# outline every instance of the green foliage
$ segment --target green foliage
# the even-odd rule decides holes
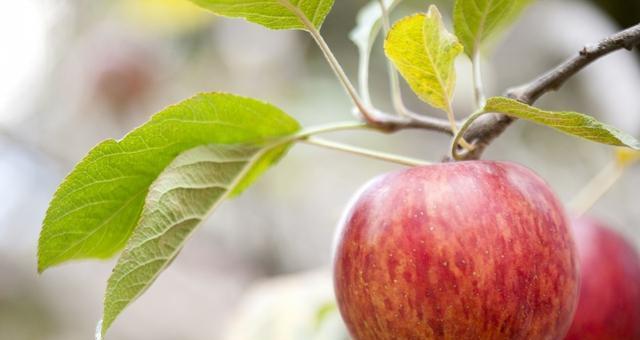
[[[298,123],[274,106],[251,99],[222,93],[211,93],[199,95],[159,112],[148,122],[130,133],[120,141],[108,140],[99,144],[80,162],[61,184],[54,196],[47,211],[40,237],[38,253],[38,270],[42,271],[51,266],[75,259],[94,258],[109,258],[123,248],[138,222],[149,187],[158,176],[180,153],[198,146],[208,144],[235,144],[239,143],[261,145],[275,138],[290,135],[299,130]],[[280,147],[260,158],[253,169],[242,179],[240,189],[245,187],[285,151]]]
[[[462,52],[463,48],[458,42],[455,36],[449,33],[444,26],[440,13],[435,6],[431,6],[426,14],[418,14],[407,17],[396,23],[390,32],[385,42],[385,52],[416,94],[424,101],[437,108],[449,111],[456,80],[454,65],[455,58]]]
[[[303,21],[307,19],[315,28],[319,29],[333,6],[334,0],[263,0],[259,1],[251,0],[190,0],[194,3],[218,15],[222,16],[243,18],[251,22],[259,24],[271,29],[308,29]]]
[[[598,121],[590,116],[575,112],[564,111],[558,112],[542,110],[528,105],[512,99],[501,97],[488,98],[484,111],[487,112],[496,112],[530,121],[550,127],[570,135],[577,136],[592,141],[604,144],[629,147],[633,149],[640,150],[640,141],[616,128],[609,126]]]
[[[120,312],[148,288],[162,271],[167,267],[181,249],[186,239],[209,212],[227,197],[249,171],[256,167],[262,157],[270,148],[242,145],[224,145],[217,144],[203,146],[184,152],[171,163],[151,186],[140,221],[119,260],[109,280],[105,300],[102,330],[103,335]]]
[[[470,57],[479,50],[482,43],[484,41],[496,32],[514,20],[532,0],[456,0],[454,7],[454,27],[456,35],[464,46],[465,52]]]
[[[256,100],[223,93],[205,93],[163,110],[119,141],[107,140],[96,146],[68,175],[55,193],[46,214],[38,246],[38,270],[42,271],[52,266],[72,260],[91,258],[107,259],[125,248],[108,282],[104,305],[103,322],[99,333],[103,335],[122,311],[146,290],[175,258],[199,223],[225,199],[238,195],[287,152],[293,141],[314,135],[308,130],[298,134],[300,127],[296,121],[274,106]],[[486,39],[514,20],[532,0],[457,0],[454,9],[454,24],[457,37],[448,32],[436,7],[430,6],[428,12],[406,17],[394,25],[384,42],[385,53],[413,90],[423,101],[452,115],[451,104],[456,83],[455,59],[464,51],[472,58]],[[220,16],[243,18],[271,29],[291,29],[310,30],[331,62],[332,54],[316,34],[333,6],[334,0],[190,0]],[[508,98],[494,97],[487,100],[485,107],[467,120],[452,144],[453,156],[464,133],[476,118],[488,112],[496,112],[527,120],[596,142],[640,150],[640,142],[621,131],[580,113],[545,111]],[[370,105],[367,84],[369,60],[374,42],[381,28],[382,11],[379,0],[373,0],[359,13],[357,26],[349,36],[358,47],[360,55],[361,93],[366,105]],[[318,307],[315,321],[319,329],[325,319],[336,312],[336,304],[331,302]],[[627,165],[639,160],[638,152],[618,151],[618,163]],[[391,10],[403,0],[382,0],[382,4]],[[347,147],[336,147],[370,156],[375,153]],[[391,72],[395,84],[398,76]],[[400,159],[386,156],[387,160]]]

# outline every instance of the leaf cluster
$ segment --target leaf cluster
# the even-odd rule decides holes
[[[173,260],[201,221],[224,200],[240,193],[283,156],[295,141],[304,140],[323,129],[303,129],[293,118],[274,106],[257,100],[224,93],[204,93],[167,108],[156,114],[146,123],[119,140],[107,140],[94,147],[63,181],[52,199],[44,220],[38,248],[38,271],[73,260],[109,258],[121,252],[107,286],[102,327],[100,333],[104,334],[122,310],[143,293]],[[456,80],[455,60],[464,53],[473,60],[481,51],[483,43],[513,22],[531,0],[456,0],[453,13],[454,33],[448,31],[437,8],[431,5],[427,11],[400,19],[391,28],[383,25],[390,11],[400,4],[402,0],[374,0],[363,9],[351,37],[359,48],[361,71],[359,92],[365,103],[356,107],[373,109],[368,93],[368,67],[371,50],[380,31],[385,30],[384,50],[388,58],[419,98],[453,117],[452,105]],[[319,37],[319,29],[333,6],[332,0],[190,0],[217,15],[239,18],[276,30],[287,29],[305,30],[312,34],[331,62],[330,52]],[[605,144],[640,149],[640,142],[621,131],[580,113],[545,111],[509,98],[491,97],[465,120],[460,129],[454,119],[452,129],[455,134],[452,150],[454,155],[467,128],[482,114],[497,112],[542,124],[568,134]],[[620,153],[621,161],[637,160],[636,154]],[[350,84],[343,77],[347,90]]]

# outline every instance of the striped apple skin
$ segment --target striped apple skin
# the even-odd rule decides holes
[[[525,167],[511,163],[480,161],[469,161],[418,167],[383,175],[368,183],[354,199],[338,228],[334,250],[334,287],[341,314],[354,340],[451,339],[562,339],[569,327],[576,304],[578,289],[577,257],[572,236],[563,207],[544,181]]]
[[[589,217],[584,217],[574,220],[573,225],[581,271],[581,288],[577,307],[573,322],[565,340],[640,340],[640,254],[623,236],[601,222]]]

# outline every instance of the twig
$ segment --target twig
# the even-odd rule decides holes
[[[623,49],[631,50],[635,46],[640,45],[640,23],[627,29],[610,36],[593,45],[587,45],[580,50],[578,54],[572,57],[545,74],[524,85],[510,89],[506,92],[507,96],[527,104],[532,104],[544,94],[559,88],[569,79],[584,68],[601,57],[618,50]],[[475,148],[471,151],[461,154],[462,159],[478,159],[489,144],[499,136],[515,119],[505,115],[496,113],[488,113],[477,119],[464,136],[467,141],[472,142]]]
[[[279,2],[293,12],[299,18],[323,53],[326,59],[342,85],[352,100],[357,110],[356,112],[372,127],[387,132],[394,132],[400,130],[413,128],[431,130],[451,134],[453,133],[447,121],[442,119],[427,117],[420,117],[412,115],[408,117],[400,116],[394,116],[384,112],[368,107],[362,100],[344,71],[342,67],[318,30],[298,7],[294,6],[287,0],[279,0]]]

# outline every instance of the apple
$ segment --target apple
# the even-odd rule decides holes
[[[574,221],[573,225],[581,273],[581,286],[576,313],[566,340],[579,339],[583,340],[596,339],[640,339],[640,255],[622,236],[592,218],[584,217]]]
[[[578,295],[578,269],[573,237],[562,205],[543,180],[523,166],[505,162],[467,161],[412,168],[380,176],[367,184],[355,198],[339,226],[334,247],[334,288],[340,312],[354,340],[428,339],[562,339],[570,326]]]

